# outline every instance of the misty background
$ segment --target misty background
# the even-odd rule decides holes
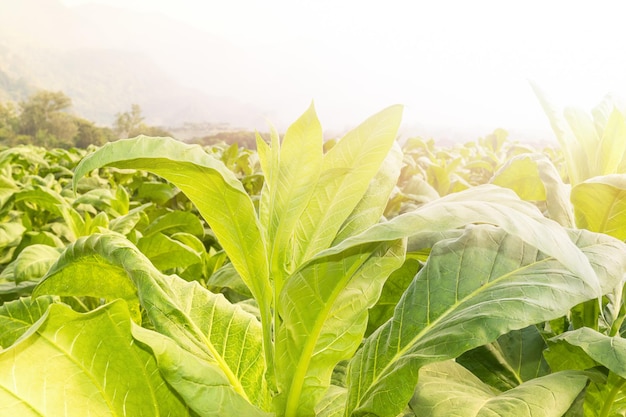
[[[535,1],[513,2],[491,1],[342,1],[232,0],[228,1],[68,0],[0,0],[0,100],[21,101],[38,89],[61,90],[71,98],[74,112],[101,125],[112,125],[115,115],[139,103],[149,124],[168,127],[192,123],[208,123],[225,127],[265,130],[269,121],[282,131],[314,101],[326,134],[340,134],[388,105],[400,103],[406,106],[402,133],[445,140],[472,140],[504,127],[515,140],[553,141],[549,124],[527,80],[536,81],[558,107],[572,104],[589,111],[608,93],[626,98],[626,57],[618,2]]]

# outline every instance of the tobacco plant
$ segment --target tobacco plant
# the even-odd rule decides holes
[[[514,387],[489,386],[453,360],[532,326],[556,322],[581,303],[613,295],[626,269],[624,243],[604,234],[566,229],[511,191],[489,184],[437,199],[389,220],[382,216],[398,179],[402,154],[394,143],[403,108],[395,105],[371,117],[324,152],[321,127],[312,105],[281,137],[273,131],[269,145],[259,137],[256,146],[265,181],[256,206],[233,171],[201,148],[166,138],[141,137],[110,143],[84,158],[74,171],[74,185],[100,167],[146,170],[164,178],[182,191],[208,224],[228,259],[226,287],[241,295],[229,299],[177,274],[166,274],[139,249],[141,242],[104,228],[69,245],[30,296],[0,306],[0,413],[18,416],[86,415],[175,416],[348,416],[447,415],[451,407],[456,415],[561,416],[575,407],[593,373],[568,368],[525,375]],[[96,298],[103,305],[80,314],[58,299],[67,296]]]

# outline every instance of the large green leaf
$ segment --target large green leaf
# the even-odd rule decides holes
[[[18,245],[26,229],[22,224],[15,222],[10,223],[0,223],[0,249],[7,247],[10,247]]]
[[[0,414],[23,417],[60,416],[101,416],[126,415],[151,417],[165,415],[188,416],[192,414],[178,396],[174,394],[162,378],[151,354],[141,348],[133,341],[130,329],[130,317],[125,303],[120,300],[86,314],[75,313],[68,306],[53,303],[47,312],[18,342],[0,353]]]
[[[381,220],[386,206],[392,192],[397,183],[401,168],[403,155],[399,146],[395,141],[390,151],[379,170],[371,181],[366,192],[349,217],[345,221],[337,235],[333,243],[335,244],[349,237],[359,233]]]
[[[361,342],[367,323],[367,310],[374,305],[379,296],[386,277],[403,263],[405,247],[404,242],[399,240],[368,243],[351,248],[340,254],[321,255],[314,258],[293,274],[286,283],[277,304],[282,322],[276,335],[276,367],[278,388],[280,393],[277,399],[285,416],[291,417],[312,414],[315,406],[328,387],[334,367],[339,361],[351,358]]]
[[[172,212],[168,212],[154,219],[142,232],[145,238],[146,237],[160,232],[168,236],[175,233],[182,232],[189,233],[199,237],[204,236],[204,228],[199,218],[194,213],[179,211],[174,211]]]
[[[577,185],[571,190],[571,198],[575,214],[577,226],[596,232],[606,233],[621,240],[626,240],[626,174],[613,174],[599,177],[595,177]]]
[[[576,330],[567,332],[549,340],[550,349],[546,353],[546,357],[553,369],[588,369],[601,365],[611,370],[606,381],[593,381],[587,391],[584,407],[586,416],[607,416],[622,415],[626,410],[626,340],[619,336],[610,337],[588,328],[584,327]]]
[[[294,256],[297,266],[331,245],[344,222],[351,214],[366,192],[372,179],[379,170],[394,142],[401,119],[403,108],[399,106],[392,106],[372,116],[356,128],[348,133],[324,155],[319,179],[315,186],[315,190],[295,228]]]
[[[0,308],[0,352],[2,347],[6,348],[11,345],[35,323],[43,316],[48,307],[53,301],[53,297],[40,297],[36,299],[32,299],[29,297],[24,297],[17,300],[5,303]]]
[[[479,417],[502,416],[529,417],[561,417],[570,407],[587,382],[587,378],[582,372],[570,371],[560,372],[533,379],[505,392],[498,392],[482,382],[466,369],[452,361],[446,361],[425,366],[420,370],[418,386],[410,404],[416,415],[422,417]]]
[[[294,271],[298,264],[293,262],[293,245],[295,225],[302,215],[315,190],[315,185],[318,181],[323,157],[322,148],[323,140],[322,129],[312,104],[307,111],[295,122],[290,126],[280,145],[275,134],[271,149],[265,152],[261,151],[264,171],[267,179],[263,191],[263,202],[260,214],[261,222],[265,226],[268,238],[270,262],[273,277],[279,291],[286,276]]]
[[[174,342],[164,341],[160,338],[141,339],[147,343],[152,339],[157,345],[149,347],[161,355],[179,357],[178,349],[184,350],[192,360],[180,360],[177,374],[165,369],[163,374],[172,376],[167,382],[177,390],[191,408],[200,412],[205,405],[201,397],[184,389],[186,383],[180,375],[195,374],[198,360],[213,371],[205,373],[203,384],[204,395],[222,402],[214,406],[234,412],[245,412],[249,415],[263,415],[259,408],[267,407],[267,397],[263,377],[265,366],[260,323],[255,317],[232,305],[221,295],[213,294],[195,283],[188,283],[176,276],[167,276],[160,273],[139,250],[124,238],[112,234],[94,235],[70,245],[37,288],[35,294],[89,295],[107,298],[124,298],[133,306],[139,301],[154,329]],[[218,397],[210,388],[216,384],[221,393]],[[172,361],[158,361],[160,366],[172,366]],[[86,279],[75,279],[78,277],[90,277]]]
[[[542,154],[523,154],[512,158],[498,171],[490,181],[491,183],[514,190],[523,200],[529,201],[544,202],[547,216],[565,227],[574,227],[574,217],[569,199],[569,189],[563,182],[558,172],[548,157]]]
[[[581,328],[576,330],[564,333],[551,339],[552,342],[565,341],[571,345],[576,346],[583,350],[586,354],[596,362],[604,366],[621,377],[626,379],[626,340],[619,336],[610,337],[588,328]]]
[[[444,235],[452,230],[474,223],[484,223],[498,225],[509,233],[519,237],[545,253],[557,259],[571,271],[581,276],[586,276],[589,285],[596,288],[598,297],[602,292],[602,286],[587,258],[570,239],[566,230],[556,223],[545,218],[533,204],[522,201],[513,191],[490,185],[482,185],[461,192],[452,194],[424,205],[414,211],[400,215],[387,222],[375,225],[359,235],[352,237],[330,249],[338,253],[346,247],[366,242],[397,239],[409,236],[409,249],[413,251],[425,248],[423,240],[432,241],[434,234],[440,233]]]
[[[434,246],[426,266],[420,271],[398,304],[392,319],[366,340],[351,362],[349,375],[350,391],[347,410],[357,416],[372,413],[381,416],[395,416],[409,399],[421,365],[457,357],[464,352],[493,341],[502,334],[563,315],[576,304],[597,297],[597,283],[589,282],[586,274],[575,274],[567,266],[518,237],[488,225],[470,227],[460,238],[441,241]],[[613,285],[622,277],[624,265],[613,278]],[[615,256],[623,256],[623,250],[616,251]]]
[[[456,359],[457,363],[461,364],[481,380],[492,387],[504,391],[514,388],[529,380],[549,374],[550,369],[542,354],[547,346],[542,336],[534,325],[518,330],[514,330],[501,336],[495,341],[467,352]]]
[[[81,161],[75,170],[74,185],[82,177],[92,170],[106,166],[125,168],[143,169],[163,177],[181,189],[194,204],[213,231],[238,272],[261,306],[261,313],[269,320],[269,310],[271,291],[265,246],[264,240],[252,201],[235,175],[220,162],[203,151],[202,147],[187,145],[170,138],[152,138],[140,136],[133,139],[116,141],[107,144]]]
[[[148,257],[153,264],[160,270],[164,271],[178,267],[185,268],[193,264],[199,263],[202,261],[200,252],[199,254],[192,248],[177,240],[162,233],[154,233],[139,239],[137,243],[137,248]]]

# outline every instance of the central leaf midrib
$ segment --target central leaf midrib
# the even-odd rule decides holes
[[[342,285],[337,285],[324,305],[321,313],[316,316],[315,323],[304,346],[293,377],[291,381],[287,402],[285,416],[296,415],[297,407],[298,403],[293,401],[299,401],[305,376],[311,361],[313,351],[316,345],[323,326],[338,296],[345,287],[344,283],[350,280],[370,257],[371,252],[361,256],[359,262],[355,262],[340,281]]]

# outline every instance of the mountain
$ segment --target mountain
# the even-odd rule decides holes
[[[60,90],[72,98],[74,113],[103,125],[111,125],[116,113],[128,110],[133,103],[141,105],[147,123],[154,125],[173,126],[188,123],[227,123],[236,128],[251,128],[265,125],[263,112],[253,106],[229,97],[222,85],[230,65],[240,68],[245,57],[238,55],[236,48],[222,39],[161,15],[136,13],[117,8],[99,5],[92,5],[69,8],[57,0],[0,0],[0,100],[21,101],[37,89]],[[175,77],[183,62],[193,67],[193,56],[209,56],[213,65],[205,66],[203,76],[214,84],[214,94],[183,84]]]

